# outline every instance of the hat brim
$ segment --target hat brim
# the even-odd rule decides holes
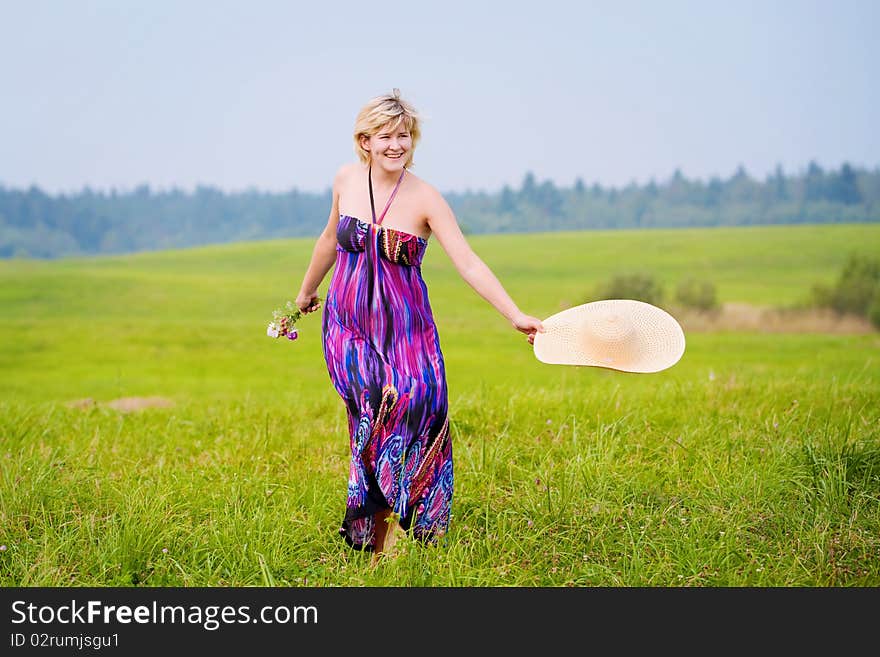
[[[557,313],[542,321],[545,332],[536,332],[533,343],[534,353],[538,360],[544,363],[598,367],[633,373],[653,373],[667,369],[679,361],[685,351],[685,337],[681,326],[668,312],[645,302],[623,299],[613,299],[586,303]],[[606,316],[611,313],[625,316],[635,329],[631,347],[624,356],[598,346],[587,344],[582,336],[583,324],[593,318]]]

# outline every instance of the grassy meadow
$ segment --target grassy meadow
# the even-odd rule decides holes
[[[447,368],[456,489],[449,535],[439,547],[407,544],[399,556],[371,570],[368,555],[350,550],[336,533],[344,511],[348,465],[347,421],[323,363],[319,314],[303,317],[297,342],[269,339],[264,332],[273,309],[294,298],[311,254],[313,240],[256,242],[112,257],[0,262],[0,586],[880,586],[880,333],[843,333],[738,331],[688,332],[685,357],[669,371],[646,375],[542,364],[526,340],[460,278],[440,245],[432,237],[422,269],[438,325]],[[649,272],[671,289],[686,275],[713,281],[721,301],[768,306],[795,306],[807,298],[813,283],[832,283],[850,253],[880,254],[880,224],[782,226],[470,236],[469,241],[524,311],[543,318],[586,300],[596,283],[617,273]],[[129,412],[113,408],[111,401],[129,397],[160,398],[168,405]]]

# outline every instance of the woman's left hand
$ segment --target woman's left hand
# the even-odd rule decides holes
[[[511,319],[511,324],[519,331],[527,335],[529,344],[533,345],[536,332],[546,332],[540,319],[536,317],[530,316],[520,312]]]

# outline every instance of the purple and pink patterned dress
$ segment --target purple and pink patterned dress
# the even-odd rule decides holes
[[[387,507],[399,514],[401,527],[422,541],[435,542],[448,528],[453,486],[453,464],[447,412],[448,408],[445,368],[438,335],[420,266],[428,243],[424,238],[381,225],[405,173],[404,169],[380,217],[371,223],[341,214],[337,230],[336,262],[324,307],[322,322],[324,355],[332,382],[347,408],[351,455],[346,510],[339,533],[351,547],[370,551],[374,548],[374,513]]]

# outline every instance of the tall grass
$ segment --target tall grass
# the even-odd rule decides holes
[[[438,247],[424,270],[446,354],[456,483],[450,532],[438,547],[406,543],[400,556],[371,570],[368,555],[349,550],[336,534],[344,510],[348,441],[344,410],[323,367],[318,316],[305,317],[297,343],[265,338],[265,321],[298,284],[309,246],[304,240],[88,260],[0,263],[0,546],[0,585],[533,586],[875,586],[880,584],[880,386],[877,334],[842,335],[730,332],[689,334],[686,354],[674,368],[651,376],[547,365],[535,361],[528,344],[457,278]],[[678,244],[677,260],[665,250],[651,251],[648,233],[500,237],[474,244],[526,313],[548,316],[604,268],[620,263],[611,254],[636,254],[672,280],[678,261],[701,262],[717,281],[729,275],[726,262],[743,259],[724,301],[793,300],[811,279],[833,278],[835,261],[811,255],[844,240],[876,247],[880,234],[875,226],[732,230],[656,231],[655,238]],[[788,274],[770,275],[761,257],[747,258],[758,242],[774,244],[799,273],[800,288]],[[103,402],[128,395],[159,395],[174,406],[125,413]],[[540,253],[554,243],[560,256],[543,267]],[[98,403],[75,409],[66,403],[86,396]]]

